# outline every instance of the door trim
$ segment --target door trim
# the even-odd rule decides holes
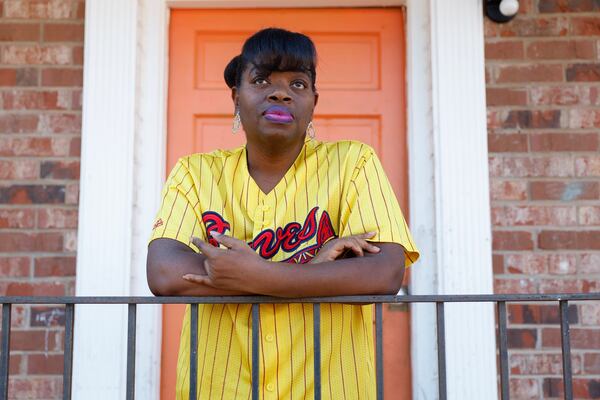
[[[159,205],[159,195],[165,176],[168,18],[170,8],[282,7],[276,0],[227,0],[217,1],[187,0],[87,0],[86,5],[81,179],[76,286],[76,295],[149,295],[145,272],[146,243],[152,220]],[[423,255],[411,276],[411,293],[492,293],[491,241],[486,133],[482,0],[345,0],[293,0],[285,2],[286,7],[352,7],[407,6],[407,57],[409,188],[411,229]],[[90,399],[119,398],[125,394],[126,336],[127,319],[124,307],[115,312],[115,306],[94,307],[94,316],[111,317],[112,339],[88,317],[92,313],[78,313],[76,320],[73,397]],[[446,320],[447,368],[449,398],[496,398],[495,334],[493,320],[486,319],[482,325],[480,315],[493,309],[484,307],[467,312],[449,307]],[[413,399],[437,399],[437,375],[433,315],[425,306],[415,305],[412,314]],[[141,399],[159,400],[161,308],[147,306],[138,311],[138,342],[136,393]],[[477,376],[468,387],[459,375],[468,367]],[[467,182],[479,182],[469,189],[469,197],[462,197]],[[477,352],[459,352],[467,346],[478,348]],[[116,194],[107,196],[107,186]]]

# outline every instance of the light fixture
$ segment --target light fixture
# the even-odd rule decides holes
[[[492,20],[500,23],[504,23],[509,21],[515,17],[519,9],[519,4],[518,0],[486,0],[485,5],[485,11],[487,16]]]

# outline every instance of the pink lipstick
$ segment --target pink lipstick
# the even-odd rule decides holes
[[[274,105],[268,108],[263,114],[266,119],[272,122],[279,123],[291,123],[294,119],[292,114],[287,107]]]

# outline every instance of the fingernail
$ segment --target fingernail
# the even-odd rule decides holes
[[[222,234],[218,232],[214,231],[210,232],[210,235],[214,238],[222,236]]]

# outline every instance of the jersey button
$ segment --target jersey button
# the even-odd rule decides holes
[[[271,392],[274,390],[274,385],[270,383],[266,385],[266,389]]]
[[[268,342],[272,342],[274,340],[274,336],[272,334],[268,334],[265,336],[265,340]]]

